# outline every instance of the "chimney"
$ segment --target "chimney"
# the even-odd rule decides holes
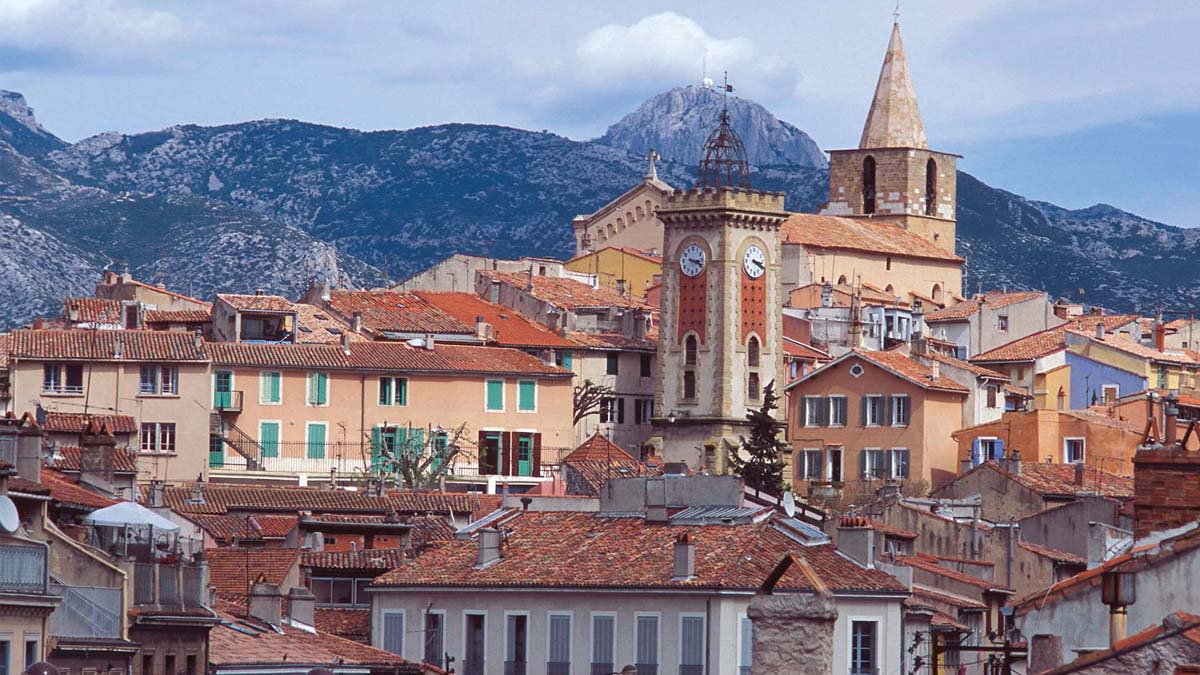
[[[868,519],[859,517],[843,517],[838,528],[837,547],[840,552],[856,561],[861,565],[869,568],[873,568],[876,555],[875,532]]]
[[[1060,387],[1057,393],[1057,409],[1061,411],[1067,409],[1066,404],[1066,395],[1064,387]]]
[[[350,334],[343,332],[341,336],[341,347],[344,354],[348,356],[350,353]]]
[[[40,476],[42,463],[42,451],[43,435],[40,427],[32,425],[22,425],[17,434],[16,445],[15,468],[20,476],[36,484],[41,482]]]
[[[1165,339],[1165,327],[1160,320],[1156,320],[1153,325],[1153,333],[1156,351],[1161,352],[1166,352]]]
[[[820,299],[821,307],[833,307],[833,289],[830,283],[827,282],[822,285]]]
[[[1039,673],[1056,668],[1062,665],[1062,639],[1060,635],[1046,634],[1037,634],[1033,636],[1030,646],[1028,666],[1026,670],[1030,673]]]
[[[1167,449],[1173,449],[1177,442],[1177,430],[1179,409],[1178,406],[1178,396],[1172,390],[1164,400],[1164,414],[1165,418],[1164,427],[1164,444]]]
[[[79,321],[79,309],[78,305],[73,303],[70,307],[68,315],[69,321],[73,324]]]
[[[431,351],[435,349],[435,335],[431,333],[427,333],[424,338],[423,345],[424,348]]]
[[[250,618],[278,627],[281,623],[281,605],[282,597],[278,585],[267,583],[254,583],[250,591],[248,602],[248,614]]]
[[[1085,478],[1085,474],[1086,468],[1084,462],[1077,462],[1073,464],[1074,472],[1074,486],[1078,489],[1076,490],[1084,488]]]
[[[672,580],[681,581],[692,580],[695,575],[695,548],[690,532],[685,531],[679,534],[674,543],[674,552],[673,575]]]
[[[477,538],[478,554],[476,569],[481,569],[501,561],[502,556],[501,546],[504,534],[499,530],[494,528],[484,528],[479,531]]]
[[[940,379],[940,363],[935,359],[931,359],[930,366],[930,377],[931,381],[935,381]]]
[[[354,311],[352,315],[351,325],[352,331],[359,334],[362,330],[362,313],[358,311]]]
[[[123,340],[117,339],[113,341],[113,358],[119,360],[123,358],[124,353],[124,349]]]
[[[151,508],[160,508],[165,506],[165,483],[161,480],[152,480],[148,491],[146,507]]]
[[[288,617],[291,622],[302,624],[307,627],[315,627],[315,596],[306,588],[298,586],[288,590]]]
[[[1007,465],[1006,469],[1009,473],[1017,476],[1021,476],[1022,466],[1022,462],[1020,452],[1014,448],[1010,448],[1007,457]]]
[[[265,290],[260,288],[255,290],[255,296],[264,296],[265,294]]]
[[[1103,340],[1106,335],[1106,327],[1103,322],[1097,322],[1095,329],[1095,335],[1096,339]]]

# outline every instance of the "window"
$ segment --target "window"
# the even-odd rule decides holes
[[[591,669],[593,673],[614,673],[615,653],[615,615],[609,614],[592,614],[591,643]]]
[[[570,614],[550,614],[548,624],[548,652],[547,675],[570,675],[571,669],[571,626],[572,618]]]
[[[749,400],[756,401],[760,398],[761,392],[759,375],[756,371],[748,374],[747,381],[747,395]]]
[[[760,346],[757,337],[751,336],[747,344],[747,360],[748,366],[752,368],[760,366]]]
[[[797,457],[797,475],[800,480],[815,480],[820,479],[821,475],[822,458],[820,449],[807,448],[800,451]]]
[[[326,423],[308,422],[306,432],[306,457],[312,459],[323,459],[325,456],[326,444]]]
[[[829,396],[829,425],[836,427],[845,426],[847,414],[847,400],[845,396]]]
[[[185,675],[196,675],[197,655],[193,654],[188,654],[185,658]],[[110,671],[110,675],[112,675],[112,671]]]
[[[981,437],[974,440],[973,449],[972,464],[973,466],[992,459],[1001,459],[1004,455],[1004,444],[1003,440],[995,437]]]
[[[863,214],[872,214],[875,212],[876,200],[876,163],[873,157],[868,156],[863,160],[862,179]]]
[[[657,675],[659,662],[659,615],[636,615],[635,634],[635,664],[637,675]]]
[[[838,447],[830,447],[827,451],[826,465],[827,467],[827,479],[832,482],[842,482],[842,448]]]
[[[909,477],[909,450],[905,448],[893,448],[889,452],[890,478],[900,480],[907,480]]]
[[[308,404],[311,406],[325,406],[329,404],[328,383],[328,373],[310,373],[308,377]]]
[[[176,423],[141,423],[141,451],[147,453],[174,453],[176,448]]]
[[[408,403],[408,379],[404,377],[379,377],[379,405],[384,406],[406,406]]]
[[[83,364],[44,364],[43,371],[43,389],[44,393],[63,394],[83,394]]]
[[[489,412],[504,412],[504,380],[487,380],[485,384],[486,392],[486,399],[485,410]]]
[[[281,404],[282,400],[281,373],[277,371],[262,371],[259,377],[259,401],[263,404]]]
[[[424,636],[423,662],[433,665],[439,668],[443,668],[445,649],[445,616],[443,612],[426,611],[424,618],[425,623]]]
[[[385,651],[399,655],[403,655],[405,616],[403,610],[398,611],[385,611],[383,615],[383,647]]]
[[[619,375],[619,352],[606,352],[606,375]]]
[[[536,380],[522,380],[518,382],[518,412],[536,412]]]
[[[683,385],[683,398],[686,399],[691,400],[696,398],[696,379],[694,371],[689,370],[684,372]]]
[[[1007,332],[1009,328],[1009,317],[1005,315],[997,315],[997,330],[1000,332]]]
[[[1119,385],[1114,384],[1112,385],[1102,385],[1102,399],[1104,404],[1112,404],[1116,402],[1120,395],[1119,392]]]
[[[937,190],[937,167],[935,159],[931,158],[927,161],[926,170],[925,211],[926,216],[936,216]]]
[[[620,397],[606,397],[601,399],[600,408],[600,423],[609,423],[624,424],[624,399]]]
[[[463,670],[464,675],[485,675],[486,618],[485,614],[467,613],[464,620],[466,625]]]
[[[685,341],[685,365],[692,366],[697,365],[697,360],[698,342],[695,335],[688,335]]]
[[[705,616],[682,615],[680,619],[680,675],[703,675],[705,662]]]
[[[986,404],[988,408],[997,408],[998,391],[998,387],[995,385],[986,385]]]
[[[25,643],[24,669],[40,660],[39,640],[33,639],[27,639]]]
[[[887,255],[885,263],[887,269],[889,272],[892,268],[892,257]],[[892,292],[892,287],[890,284],[885,290],[885,292],[890,293]]]
[[[176,660],[174,654],[166,654],[164,662],[164,675],[176,675]]]
[[[280,438],[281,423],[277,421],[260,421],[259,426],[259,443],[263,458],[271,458],[278,457]]]
[[[144,365],[140,367],[139,395],[173,395],[178,394],[178,368],[170,366]]]
[[[865,426],[880,426],[883,421],[883,397],[880,395],[869,395],[862,398],[862,406],[861,423]]]
[[[316,604],[323,606],[366,606],[370,605],[370,600],[363,590],[364,584],[358,582],[370,583],[371,579],[359,579],[335,577],[312,577],[311,582],[311,589],[316,599]],[[332,538],[327,537],[325,540],[326,544],[332,543]]]
[[[528,647],[528,616],[524,614],[507,614],[506,619],[506,659],[504,671],[506,675],[525,675],[527,669]]]
[[[907,426],[910,422],[910,399],[908,395],[893,395],[891,398],[891,410],[890,423],[894,426]]]
[[[1080,463],[1085,461],[1085,456],[1086,440],[1083,438],[1066,438],[1064,441],[1064,463]]]
[[[877,621],[851,621],[850,670],[851,675],[876,675],[877,664]]]
[[[738,675],[752,675],[752,669],[753,623],[747,616],[739,616],[739,625],[738,670]]]
[[[555,353],[555,362],[556,366],[563,368],[567,370],[572,370],[573,360],[572,354],[569,352],[558,350]]]
[[[652,377],[653,374],[652,369],[652,354],[648,353],[642,353],[640,356],[640,377]]]
[[[142,675],[153,675],[154,671],[153,668],[154,662],[154,658],[153,654],[143,654],[142,659]]]
[[[882,449],[874,448],[870,448],[861,450],[860,471],[863,480],[881,479],[885,478],[885,467],[886,457],[885,453]]]
[[[636,424],[642,425],[649,424],[653,415],[653,399],[635,399],[635,410]]]
[[[823,412],[825,400],[821,396],[807,395],[802,398],[802,417],[804,421],[804,426],[814,427],[822,425]]]

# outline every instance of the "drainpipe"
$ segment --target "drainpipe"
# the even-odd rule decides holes
[[[705,674],[710,675],[712,666],[711,661],[711,642],[709,635],[711,631],[711,604],[712,596],[710,595],[706,598],[705,651]]]
[[[1012,521],[1010,515],[1010,521],[1008,526],[1006,586],[1013,589],[1013,568],[1015,553],[1015,539],[1018,526],[1016,522]]]
[[[365,371],[360,373],[360,428],[358,441],[360,446],[360,458],[367,459],[362,452],[363,438],[366,430],[365,425],[365,386],[366,374]]]

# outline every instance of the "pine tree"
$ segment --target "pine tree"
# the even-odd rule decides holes
[[[746,417],[750,423],[750,437],[739,436],[741,453],[730,454],[731,470],[742,478],[746,486],[778,497],[788,488],[783,475],[785,463],[784,458],[790,447],[779,437],[780,424],[771,414],[777,407],[778,398],[773,389],[774,381],[770,381],[763,389],[763,401],[761,407],[748,413]]]

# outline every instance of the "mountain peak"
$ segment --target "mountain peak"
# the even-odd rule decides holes
[[[0,140],[7,142],[20,152],[27,155],[40,155],[67,146],[63,141],[44,129],[36,119],[33,110],[27,103],[23,95],[17,92],[0,90]]]
[[[652,97],[610,127],[598,142],[643,155],[652,147],[666,160],[692,165],[699,161],[706,138],[718,123],[722,106],[722,95],[709,87],[691,85],[675,88]],[[828,162],[817,144],[803,131],[777,118],[761,105],[749,100],[731,96],[728,102],[731,123],[746,147],[748,161],[753,165],[786,165],[824,168]]]
[[[35,118],[33,109],[29,106],[21,93],[4,90],[0,90],[0,111],[8,115],[31,131],[38,134],[48,134]]]

